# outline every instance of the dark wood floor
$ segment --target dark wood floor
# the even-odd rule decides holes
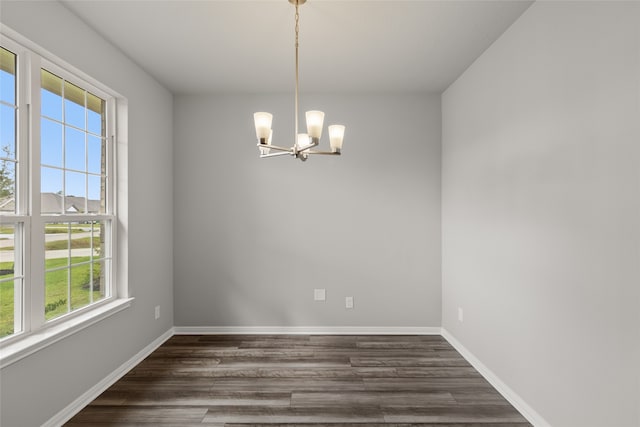
[[[300,336],[296,335],[260,336],[174,336],[125,376],[69,421],[68,426],[118,425],[199,426],[204,424],[221,427],[264,426],[400,426],[531,426],[524,418],[440,336]]]

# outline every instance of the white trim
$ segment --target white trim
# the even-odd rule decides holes
[[[442,328],[441,335],[470,363],[498,392],[522,414],[530,423],[537,427],[551,427],[551,425],[538,413],[530,406],[514,391],[508,386],[473,354],[465,347],[451,334],[444,328]]]
[[[75,317],[51,326],[39,329],[38,331],[24,336],[16,336],[16,341],[6,344],[0,346],[0,369],[10,365],[48,346],[88,327],[127,308],[132,304],[133,298],[119,299],[104,304]]]
[[[177,335],[206,335],[253,334],[257,335],[266,334],[312,335],[441,335],[441,327],[361,327],[343,326],[333,327],[311,326],[290,327],[280,326],[266,326],[268,327],[257,326],[175,326],[173,332]]]
[[[63,425],[106,390],[116,382],[170,338],[174,335],[173,327],[171,328],[107,376],[80,396],[70,404],[42,425],[42,427],[55,427]]]

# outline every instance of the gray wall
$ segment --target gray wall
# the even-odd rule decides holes
[[[341,122],[347,126],[342,157],[314,157],[303,163],[288,157],[258,159],[252,113],[257,110],[274,113],[274,144],[293,145],[293,97],[288,95],[177,96],[174,102],[175,239],[175,326],[440,326],[440,108],[438,95],[330,95],[302,94],[300,110],[315,109],[325,110],[327,123]],[[313,302],[313,288],[327,289],[326,303]],[[345,311],[344,296],[354,296],[356,308]],[[328,149],[328,135],[323,135],[323,143]]]
[[[0,424],[4,426],[36,426],[45,422],[170,328],[173,324],[172,255],[172,95],[57,2],[3,2],[0,9],[1,22],[128,98],[129,106],[128,161],[129,166],[128,183],[129,202],[128,207],[129,270],[128,274],[131,293],[136,299],[131,307],[115,315],[3,369],[0,375]],[[161,304],[161,319],[154,321],[154,308]]]
[[[640,42],[640,3],[594,2],[537,2],[443,94],[443,326],[553,426],[640,426],[639,362],[640,358]],[[457,321],[457,307],[464,309],[464,322]]]

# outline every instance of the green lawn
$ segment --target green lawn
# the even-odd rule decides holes
[[[69,269],[46,272],[45,308],[45,318],[49,320],[68,312],[68,281]],[[93,266],[94,284],[100,276],[101,263],[93,263],[93,265],[87,264],[71,267],[70,271],[71,275],[70,304],[72,310],[86,306],[90,301],[90,270]],[[13,333],[14,287],[14,281],[0,282],[0,338]],[[59,259],[51,259],[46,261],[46,270],[66,266],[68,258]],[[88,261],[89,257],[72,257],[71,265]],[[102,298],[99,290],[93,290],[93,302]],[[12,268],[12,263],[0,263],[0,270]],[[12,274],[0,275],[0,279],[11,278]]]
[[[90,248],[91,246],[91,237],[85,237],[83,238],[77,238],[71,240],[71,249]],[[55,241],[50,241],[45,243],[45,250],[51,250],[68,249],[69,240],[59,240]],[[93,237],[93,247],[96,248],[100,247],[100,237]]]

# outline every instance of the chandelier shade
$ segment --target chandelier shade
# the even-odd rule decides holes
[[[341,125],[332,125],[328,127],[331,151],[320,151],[312,149],[319,145],[323,130],[325,113],[321,111],[311,110],[305,113],[307,133],[299,133],[298,115],[299,95],[299,8],[307,0],[288,0],[295,8],[295,85],[294,120],[295,124],[293,146],[288,148],[272,144],[273,130],[272,131],[273,115],[267,112],[254,112],[254,122],[260,155],[261,158],[289,155],[304,161],[312,154],[335,155],[340,155],[344,138],[345,126]]]
[[[273,115],[269,113],[263,112],[256,112],[254,115],[254,119],[256,131],[256,135],[259,140],[268,138],[271,132],[272,123]]]
[[[330,140],[330,145],[332,152],[339,153],[341,152],[344,135],[345,130],[345,126],[341,125],[332,125],[328,127]]]

